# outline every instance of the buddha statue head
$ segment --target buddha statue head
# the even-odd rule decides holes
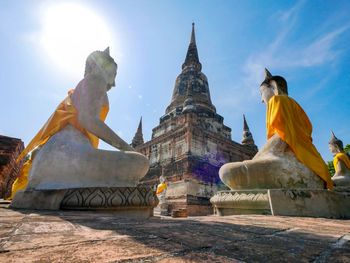
[[[342,141],[338,139],[332,131],[331,134],[331,140],[329,142],[329,146],[330,152],[334,155],[338,154],[336,153],[344,152],[343,143]]]
[[[160,183],[165,183],[166,180],[164,176],[162,174],[159,179]]]
[[[117,72],[117,65],[112,57],[110,56],[109,47],[102,51],[95,51],[93,52],[87,57],[85,71],[85,77],[90,74],[94,74],[102,76],[105,80],[107,84],[107,89],[108,91],[111,87],[115,86],[115,79]]]
[[[261,94],[262,102],[266,104],[267,106],[269,99],[276,95],[288,95],[288,88],[286,80],[283,77],[279,76],[272,76],[272,75],[265,67],[265,78],[263,82],[261,84],[259,89]]]

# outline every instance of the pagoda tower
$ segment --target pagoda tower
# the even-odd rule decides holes
[[[142,117],[141,117],[136,133],[132,141],[131,146],[135,148],[136,147],[143,144],[144,142],[142,130]]]
[[[200,62],[196,43],[194,23],[193,22],[190,41],[185,60],[182,66],[182,71],[176,79],[171,101],[160,121],[159,125],[153,128],[151,141],[136,146],[136,150],[148,157],[150,161],[150,170],[142,180],[141,184],[153,185],[157,184],[161,175],[165,176],[168,186],[166,197],[169,213],[175,209],[186,208],[189,215],[203,215],[212,214],[212,207],[209,199],[219,190],[226,187],[221,183],[218,173],[221,166],[225,163],[235,161],[241,161],[252,158],[256,154],[257,150],[249,130],[246,125],[243,136],[248,138],[241,144],[231,140],[231,128],[224,125],[222,116],[216,113],[216,109],[211,100],[207,76],[202,71],[202,66]]]

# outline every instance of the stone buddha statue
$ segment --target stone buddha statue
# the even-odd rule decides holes
[[[335,170],[335,174],[332,178],[332,180],[336,188],[343,187],[350,187],[350,156],[346,153],[345,152],[343,146],[343,142],[336,137],[332,131],[331,141],[330,139],[329,144],[329,148],[334,157],[333,162]]]
[[[316,189],[332,188],[332,182],[326,165],[313,144],[311,136],[312,126],[310,121],[305,113],[298,103],[288,96],[287,82],[282,76],[272,76],[269,71],[265,68],[265,80],[260,84],[260,89],[262,101],[267,107],[266,117],[267,131],[267,142],[252,160],[240,162],[227,163],[221,167],[219,174],[222,181],[233,190],[256,189],[301,188]]]
[[[162,174],[159,179],[160,182],[157,187],[156,192],[157,195],[159,199],[160,203],[161,205],[161,203],[165,203],[166,194],[167,188],[166,180],[164,176]]]
[[[115,84],[117,65],[109,53],[109,47],[104,51],[96,51],[90,54],[87,59],[84,78],[78,84],[74,90],[69,92],[68,96],[58,107],[43,127],[21,154],[20,158],[35,149],[39,149],[32,161],[26,186],[26,190],[64,189],[74,188],[101,187],[131,187],[136,186],[138,182],[147,172],[149,168],[148,158],[139,153],[135,152],[133,148],[116,134],[104,121],[108,110],[108,100],[107,93]],[[97,148],[99,138],[120,151],[102,150]]]

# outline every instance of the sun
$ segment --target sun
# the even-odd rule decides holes
[[[73,77],[81,77],[84,72],[84,67],[86,58],[92,51],[99,50],[104,50],[107,46],[111,46],[112,53],[115,53],[114,46],[112,42],[112,34],[106,22],[95,12],[82,4],[66,2],[62,3],[52,4],[43,8],[42,21],[42,27],[39,36],[39,43],[41,49],[61,71]]]

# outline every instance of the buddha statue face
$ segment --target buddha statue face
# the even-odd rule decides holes
[[[335,155],[340,152],[340,151],[337,145],[336,145],[329,143],[329,149],[332,154]]]
[[[102,76],[105,80],[107,84],[107,89],[108,91],[111,87],[115,86],[115,79],[117,72],[117,65],[114,60],[110,55],[109,52],[109,48],[108,48],[102,52],[100,51],[96,51],[90,54],[87,59],[86,63],[85,76],[88,74],[96,74]]]
[[[262,99],[262,102],[266,104],[267,105],[269,100],[275,95],[288,95],[288,89],[286,80],[283,77],[279,76],[272,76],[272,75],[265,67],[265,78],[263,82],[261,83],[260,87],[260,91]]]
[[[260,87],[261,98],[262,102],[268,105],[269,100],[275,95],[274,87],[266,83],[263,83]]]
[[[108,61],[103,65],[102,66],[101,72],[105,79],[108,85],[107,89],[109,90],[110,88],[115,86],[115,80],[117,72],[117,65],[112,58],[112,61]]]

